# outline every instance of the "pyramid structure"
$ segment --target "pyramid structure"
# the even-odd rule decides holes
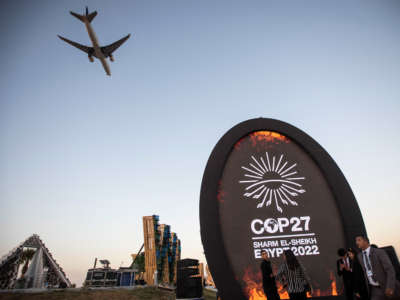
[[[42,288],[46,286],[51,287],[71,287],[71,283],[62,269],[53,257],[49,250],[45,245],[37,234],[33,234],[7,254],[0,258],[0,289],[12,289],[16,287],[19,265],[20,267],[21,258],[24,248],[31,248],[36,249],[35,254],[25,275],[25,283],[23,288]]]

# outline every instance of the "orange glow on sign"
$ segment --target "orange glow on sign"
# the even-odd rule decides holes
[[[252,300],[266,300],[267,298],[265,294],[264,294],[261,277],[261,272],[254,274],[251,272],[251,268],[250,267],[245,270],[245,273],[243,277],[243,280],[246,284],[246,292],[249,298],[247,299]],[[282,299],[289,299],[289,295],[288,293],[278,281],[277,283],[277,289],[281,300]]]
[[[242,279],[245,283],[245,292],[249,300],[268,300],[263,290],[262,279],[261,271],[255,274],[251,271],[251,267],[248,267],[245,271]],[[308,298],[314,297],[327,296],[336,296],[338,295],[336,283],[336,279],[333,271],[330,271],[331,286],[327,291],[322,291],[319,289],[315,289],[312,294],[308,292],[307,295]],[[289,299],[289,293],[285,290],[280,282],[277,282],[277,288],[280,299]]]
[[[270,131],[256,131],[254,132],[249,134],[250,140],[253,147],[256,147],[259,142],[278,143],[288,143],[291,141],[286,137],[276,132]],[[240,147],[240,146],[244,138],[238,141],[235,145],[235,149],[241,148]]]
[[[289,141],[285,136],[280,134],[276,132],[270,131],[257,131],[250,134],[250,138],[251,138],[258,141],[265,140],[269,142],[273,142],[277,140],[282,141]]]

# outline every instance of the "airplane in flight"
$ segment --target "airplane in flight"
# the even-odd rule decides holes
[[[108,57],[113,63],[114,59],[112,53],[120,47],[130,36],[130,34],[111,44],[103,47],[100,46],[98,40],[94,31],[90,23],[97,15],[97,10],[89,14],[87,6],[86,8],[86,15],[80,15],[71,11],[70,13],[84,23],[85,25],[92,43],[93,47],[85,46],[67,39],[59,35],[58,36],[60,39],[77,48],[87,53],[90,62],[94,62],[94,57],[100,60],[107,75],[111,76],[111,71],[106,59]]]

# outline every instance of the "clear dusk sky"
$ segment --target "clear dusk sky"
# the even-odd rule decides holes
[[[239,122],[256,117],[277,118],[298,127],[316,139],[330,154],[344,173],[358,201],[371,240],[380,246],[393,245],[400,252],[399,186],[400,154],[400,1],[202,1],[198,0],[78,1],[17,1],[5,0],[0,2],[1,63],[0,104],[0,256],[5,254],[33,233],[38,233],[72,281],[80,286],[95,257],[110,259],[113,268],[131,264],[130,254],[138,251],[143,242],[142,215],[158,214],[162,223],[169,223],[182,241],[182,256],[204,259],[199,224],[199,195],[202,176],[208,158],[215,144],[224,133]],[[102,45],[111,43],[131,32],[131,38],[114,54],[116,62],[110,63],[112,76],[107,77],[99,62],[90,63],[86,54],[57,39],[59,34],[79,43],[90,45],[84,25],[69,14],[71,10],[82,14],[86,5],[99,12],[92,25]]]

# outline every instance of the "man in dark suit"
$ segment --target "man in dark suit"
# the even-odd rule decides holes
[[[357,256],[363,270],[364,279],[368,287],[368,293],[371,300],[384,300],[387,298],[399,297],[398,293],[399,289],[399,283],[396,284],[395,271],[391,262],[388,256],[384,250],[371,247],[368,239],[365,235],[356,236],[356,244],[362,250]]]
[[[268,300],[278,300],[280,299],[276,286],[275,278],[273,274],[271,263],[268,256],[267,252],[264,250],[262,250],[261,253],[263,260],[260,266],[261,268],[262,275],[263,281],[263,288],[264,292],[267,297]]]
[[[353,288],[352,271],[351,262],[347,254],[347,252],[344,248],[340,248],[339,250],[338,248],[338,254],[340,258],[337,261],[337,272],[339,276],[342,276],[345,290],[346,298],[348,300],[353,300]]]

